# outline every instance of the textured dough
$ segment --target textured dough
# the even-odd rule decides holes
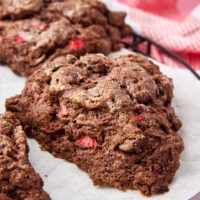
[[[78,59],[72,55],[58,57],[44,65],[31,76],[27,80],[25,88],[20,95],[7,99],[6,106],[9,111],[15,112],[23,123],[28,136],[33,137],[38,141],[42,149],[49,151],[55,156],[65,159],[74,163],[89,174],[95,185],[104,185],[113,186],[121,190],[132,189],[137,189],[146,195],[154,193],[162,193],[168,191],[168,186],[171,182],[179,165],[180,154],[183,149],[183,141],[177,133],[181,126],[181,122],[177,118],[171,105],[173,86],[172,80],[160,72],[158,66],[153,63],[143,56],[137,54],[133,55],[124,55],[111,59],[107,58],[101,54],[89,54]]]

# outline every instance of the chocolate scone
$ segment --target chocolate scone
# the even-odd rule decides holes
[[[85,27],[96,24],[101,25],[105,30],[110,38],[112,42],[112,50],[118,50],[121,48],[120,41],[121,43],[121,38],[130,34],[131,32],[131,28],[127,25],[125,23],[125,19],[126,13],[124,12],[113,12],[108,9],[105,4],[99,1],[93,0],[75,0],[71,1],[67,0],[59,0],[57,1],[53,1],[48,5],[47,10],[54,13],[60,13],[68,19],[74,24],[81,24]]]
[[[45,61],[51,56],[54,58],[58,55],[70,53],[79,56],[89,53],[102,53],[106,55],[112,51],[118,50],[122,47],[120,43],[122,38],[130,34],[131,29],[124,21],[126,14],[123,12],[112,12],[101,2],[94,0],[77,0],[73,1],[69,0],[39,0],[35,1],[29,0],[24,1],[20,0],[15,1],[11,0],[7,1],[0,1],[0,19],[10,19],[25,18],[17,21],[8,20],[0,21],[0,45],[1,49],[0,54],[0,64],[7,64],[17,75],[28,76],[34,72],[39,65]],[[28,18],[25,17],[28,15],[34,15]],[[38,12],[38,15],[34,14]]]
[[[0,199],[3,200],[50,200],[49,196],[42,188],[43,182],[38,174],[34,170],[29,162],[28,157],[28,148],[25,134],[19,121],[13,113],[7,112],[5,115],[1,114],[0,117]]]
[[[78,56],[82,55],[86,53],[99,52],[107,54],[111,51],[111,41],[102,27],[98,25],[92,25],[86,28],[83,28],[79,25],[74,25],[69,22],[66,18],[53,14],[46,14],[42,16],[38,16],[34,18],[12,22],[0,22],[0,44],[1,48],[0,57],[0,62],[4,64],[8,64],[11,69],[17,74],[21,75],[26,76],[30,75],[35,69],[37,67],[48,58],[57,51],[64,54],[72,53]],[[60,52],[59,48],[64,48]]]
[[[17,19],[32,15],[39,12],[43,7],[43,0],[0,0],[0,19]]]
[[[27,80],[25,88],[20,95],[7,99],[6,104],[7,110],[15,113],[22,122],[28,136],[35,138],[39,143],[42,149],[51,152],[54,156],[62,158],[74,163],[89,174],[95,185],[104,185],[113,186],[121,190],[132,189],[137,189],[146,195],[154,193],[162,193],[168,191],[168,184],[172,182],[174,176],[176,171],[179,167],[179,162],[180,154],[183,149],[183,141],[177,133],[181,126],[181,122],[177,118],[171,105],[173,85],[172,80],[161,73],[158,66],[154,64],[146,58],[140,55],[125,55],[110,59],[100,54],[89,54],[78,59],[72,55],[57,57],[52,61],[46,63],[31,76]]]

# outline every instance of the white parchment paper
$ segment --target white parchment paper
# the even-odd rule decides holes
[[[187,200],[196,194],[200,189],[200,82],[195,79],[195,77],[185,70],[173,69],[161,64],[159,64],[161,71],[173,78],[175,87],[174,94],[173,105],[177,114],[184,124],[179,132],[183,139],[185,144],[185,149],[181,156],[181,165],[175,176],[174,180],[170,186],[170,191],[162,195],[155,195],[151,197],[145,197],[137,191],[131,191],[123,192],[113,188],[103,187],[94,187],[87,174],[77,168],[75,165],[60,159],[55,158],[47,152],[40,151],[38,144],[33,139],[28,139],[28,143],[30,148],[29,157],[30,161],[34,168],[41,176],[44,182],[44,188],[50,195],[53,200],[153,200]],[[0,112],[3,113],[5,111],[4,104],[6,98],[14,95],[20,93],[20,92],[24,86],[25,78],[19,77],[15,75],[6,67],[0,67]],[[126,53],[126,51],[124,50],[119,53]]]

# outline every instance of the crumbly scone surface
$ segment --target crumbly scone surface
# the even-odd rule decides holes
[[[89,174],[95,185],[109,185],[123,190],[130,189],[137,189],[146,195],[154,193],[162,193],[168,191],[168,186],[171,182],[179,165],[180,154],[183,149],[183,141],[177,133],[181,126],[181,122],[177,118],[171,105],[173,86],[172,80],[161,73],[158,67],[146,58],[140,55],[124,55],[111,59],[107,58],[101,54],[89,54],[78,59],[72,55],[58,57],[52,61],[46,63],[27,80],[26,85],[21,95],[8,99],[6,103],[7,110],[15,112],[22,122],[26,131],[30,137],[34,137],[40,144],[42,149],[47,150],[55,156],[73,162]]]
[[[17,19],[25,17],[38,13],[42,9],[44,5],[43,0],[0,0],[0,19]]]

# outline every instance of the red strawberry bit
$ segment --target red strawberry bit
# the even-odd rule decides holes
[[[143,113],[135,117],[135,121],[140,121],[144,119],[145,117],[145,113]]]
[[[46,24],[40,24],[37,28],[42,31],[46,30]]]
[[[154,73],[157,74],[159,75],[162,74],[160,71],[158,71]]]
[[[63,110],[60,111],[60,115],[63,117],[67,116],[69,114],[66,108],[65,107],[61,109]]]
[[[79,146],[85,148],[92,148],[96,147],[97,143],[96,139],[94,138],[92,138],[88,136],[84,136],[83,138],[83,136],[75,143]]]
[[[17,34],[18,35],[15,35],[14,39],[17,43],[21,43],[20,44],[25,42],[25,39],[23,35]]]
[[[86,47],[87,43],[85,38],[79,38],[75,39],[71,41],[70,40],[69,47],[72,51],[73,50],[84,49],[82,48]]]
[[[47,25],[45,24],[34,24],[33,27],[41,31],[45,31],[47,27]]]

